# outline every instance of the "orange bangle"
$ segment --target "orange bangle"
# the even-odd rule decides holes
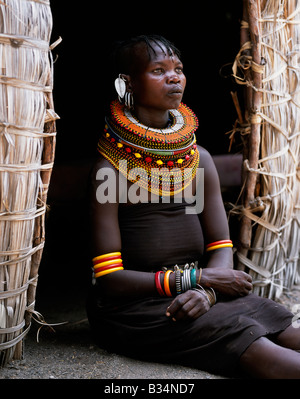
[[[208,248],[216,245],[223,244],[227,243],[232,244],[232,241],[230,240],[218,240],[220,241],[213,242],[209,244],[206,245],[206,248]]]
[[[99,272],[111,269],[117,267],[123,267],[123,266],[122,262],[120,265],[120,263],[118,264],[113,264],[109,266],[106,266],[98,268],[94,267],[94,272],[95,274]]]
[[[173,271],[169,270],[165,272],[164,279],[164,289],[167,296],[172,297],[172,294],[170,290],[169,281],[169,277],[172,272]]]
[[[220,244],[212,246],[206,249],[206,252],[212,251],[216,249],[228,247],[233,247],[233,244],[231,243],[223,243],[225,244]]]
[[[92,261],[95,262],[103,260],[104,261],[107,257],[116,256],[121,256],[121,252],[111,252],[113,253],[109,253],[98,256],[93,258]]]
[[[93,262],[94,266],[102,262],[111,260],[120,259],[121,257],[121,255],[114,255],[116,256],[112,256],[98,260],[93,260]]]
[[[94,268],[98,268],[112,265],[113,264],[120,264],[122,263],[122,259],[114,259],[116,260],[111,260],[95,264],[94,267]]]

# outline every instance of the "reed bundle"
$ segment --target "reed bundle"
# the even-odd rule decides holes
[[[249,270],[254,282],[254,290],[257,294],[275,299],[279,297],[284,289],[289,289],[294,285],[300,283],[300,172],[299,168],[300,150],[300,0],[244,0],[244,12],[241,30],[241,49],[235,61],[233,70],[236,81],[246,86],[245,119],[240,128],[244,138],[244,162],[243,167],[244,183],[242,191],[242,205],[237,205],[231,212],[241,214],[240,245],[237,252],[240,269]]]
[[[49,44],[52,27],[52,17],[49,0],[0,0],[0,7],[0,366],[4,365],[13,358],[20,359],[23,354],[23,339],[29,330],[34,306],[38,272],[44,244],[44,222],[47,193],[54,159],[55,141],[55,121],[57,117],[54,111],[52,95],[53,82],[51,53]]]

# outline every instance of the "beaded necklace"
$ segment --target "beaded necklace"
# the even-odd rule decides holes
[[[148,127],[139,122],[125,106],[116,100],[111,103],[111,115],[106,121],[104,132],[98,143],[98,151],[118,170],[129,180],[152,193],[161,196],[177,194],[190,184],[195,176],[199,161],[199,154],[196,143],[195,132],[198,126],[198,119],[187,106],[181,103],[177,110],[170,110],[170,122],[167,128],[159,129]],[[144,172],[133,178],[130,173],[135,167]],[[126,162],[119,162],[125,160]]]

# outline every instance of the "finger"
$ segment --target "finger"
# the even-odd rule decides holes
[[[181,295],[181,297],[178,297],[178,301],[172,305],[172,308],[169,307],[168,312],[171,313],[172,319],[179,320],[184,320],[187,316],[191,309],[197,304],[198,300],[197,295],[196,298],[193,291],[187,291],[187,292]]]
[[[245,285],[246,290],[251,291],[252,291],[253,285],[251,283],[247,282]]]
[[[173,319],[178,320],[182,320],[193,319],[198,317],[202,314],[206,312],[210,307],[207,299],[205,295],[201,293],[190,291],[187,302],[173,315]]]
[[[204,305],[200,307],[198,306],[194,308],[190,311],[188,317],[194,320],[195,320],[201,316],[208,311],[210,307],[209,306],[208,304],[202,304]]]
[[[166,316],[170,317],[170,316],[174,317],[174,316],[181,308],[185,303],[184,294],[181,294],[176,297],[168,307],[166,311]]]
[[[193,308],[195,305],[192,304],[190,300],[189,302],[186,303],[175,312],[172,316],[172,320],[175,321],[183,320],[187,319],[190,312]]]

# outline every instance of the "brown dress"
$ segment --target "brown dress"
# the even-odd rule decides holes
[[[93,286],[86,306],[89,320],[98,342],[102,348],[125,355],[155,362],[176,363],[223,375],[234,375],[238,373],[239,358],[251,343],[261,336],[273,336],[290,326],[293,315],[282,306],[271,300],[265,299],[252,294],[239,298],[219,298],[216,304],[206,313],[194,321],[175,322],[166,317],[165,312],[173,298],[153,297],[108,303],[103,300],[97,286]],[[130,206],[119,206],[119,219],[122,241],[122,259],[126,269],[155,272],[165,266],[172,266],[197,260],[202,267],[204,242],[200,222],[197,215],[187,215],[185,211],[186,203],[154,204],[149,203]]]

